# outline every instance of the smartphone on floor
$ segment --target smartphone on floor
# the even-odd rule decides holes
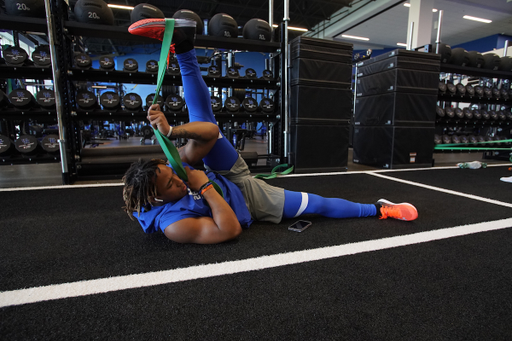
[[[297,232],[301,232],[308,228],[308,227],[312,225],[312,222],[303,220],[299,220],[288,227],[288,230]]]

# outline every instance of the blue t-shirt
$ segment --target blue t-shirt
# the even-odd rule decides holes
[[[136,211],[132,214],[137,218],[145,233],[153,233],[159,230],[164,231],[166,227],[175,222],[186,218],[203,217],[205,216],[212,217],[211,210],[206,201],[199,193],[192,191],[188,187],[188,194],[176,202],[171,202],[161,206],[153,206],[150,211],[141,210],[140,217]],[[207,171],[206,173],[209,179],[216,182],[223,190],[224,198],[233,210],[243,228],[249,227],[252,221],[243,196],[239,188],[229,180],[222,176],[213,172]]]

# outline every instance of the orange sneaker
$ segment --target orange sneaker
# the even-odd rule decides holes
[[[417,219],[418,215],[417,209],[413,205],[409,203],[402,203],[396,204],[384,199],[381,199],[376,202],[380,206],[379,219],[385,219],[390,218],[407,221],[411,221]]]
[[[146,19],[140,20],[130,25],[128,29],[129,33],[161,40],[162,42],[165,30],[165,18],[150,18]],[[196,24],[197,25],[196,21],[182,18],[174,18],[174,30],[173,43],[178,44],[185,40],[189,40],[193,44],[195,37]]]

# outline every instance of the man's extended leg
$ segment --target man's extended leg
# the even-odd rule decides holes
[[[326,217],[335,218],[352,218],[373,216],[377,216],[382,219],[391,218],[408,221],[415,220],[418,216],[416,208],[412,205],[408,203],[395,204],[384,199],[380,199],[376,204],[361,204],[338,198],[326,198],[313,194],[301,192],[294,192],[285,190],[285,201],[283,213],[283,218],[293,218],[305,214],[318,214]]]
[[[195,30],[195,22],[187,19],[175,19],[175,27],[173,39],[177,56],[181,71],[185,96],[185,101],[188,108],[190,122],[201,121],[216,123],[211,106],[211,101],[208,89],[202,77],[194,48]],[[227,139],[220,133],[219,138],[214,146],[208,154],[203,160],[208,167],[213,170],[230,170],[238,158],[238,153]],[[132,24],[128,29],[130,33],[149,37],[162,40],[165,29],[165,19],[145,19]]]
[[[180,66],[182,76],[185,100],[188,108],[190,122],[197,121],[204,121],[216,123],[211,106],[211,101],[210,94],[201,74],[195,51],[194,49],[187,52],[176,55]],[[214,146],[208,154],[203,160],[212,170],[230,170],[238,158],[238,153],[227,138],[220,132],[219,138]]]

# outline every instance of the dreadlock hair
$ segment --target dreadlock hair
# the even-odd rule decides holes
[[[154,181],[157,173],[156,173],[159,165],[165,165],[166,161],[159,159],[153,159],[146,161],[140,159],[132,164],[123,177],[124,186],[123,189],[123,198],[125,205],[123,209],[133,221],[133,212],[137,212],[139,216],[143,207],[145,211],[149,211],[151,208],[150,198],[156,197],[157,193],[156,186]]]

